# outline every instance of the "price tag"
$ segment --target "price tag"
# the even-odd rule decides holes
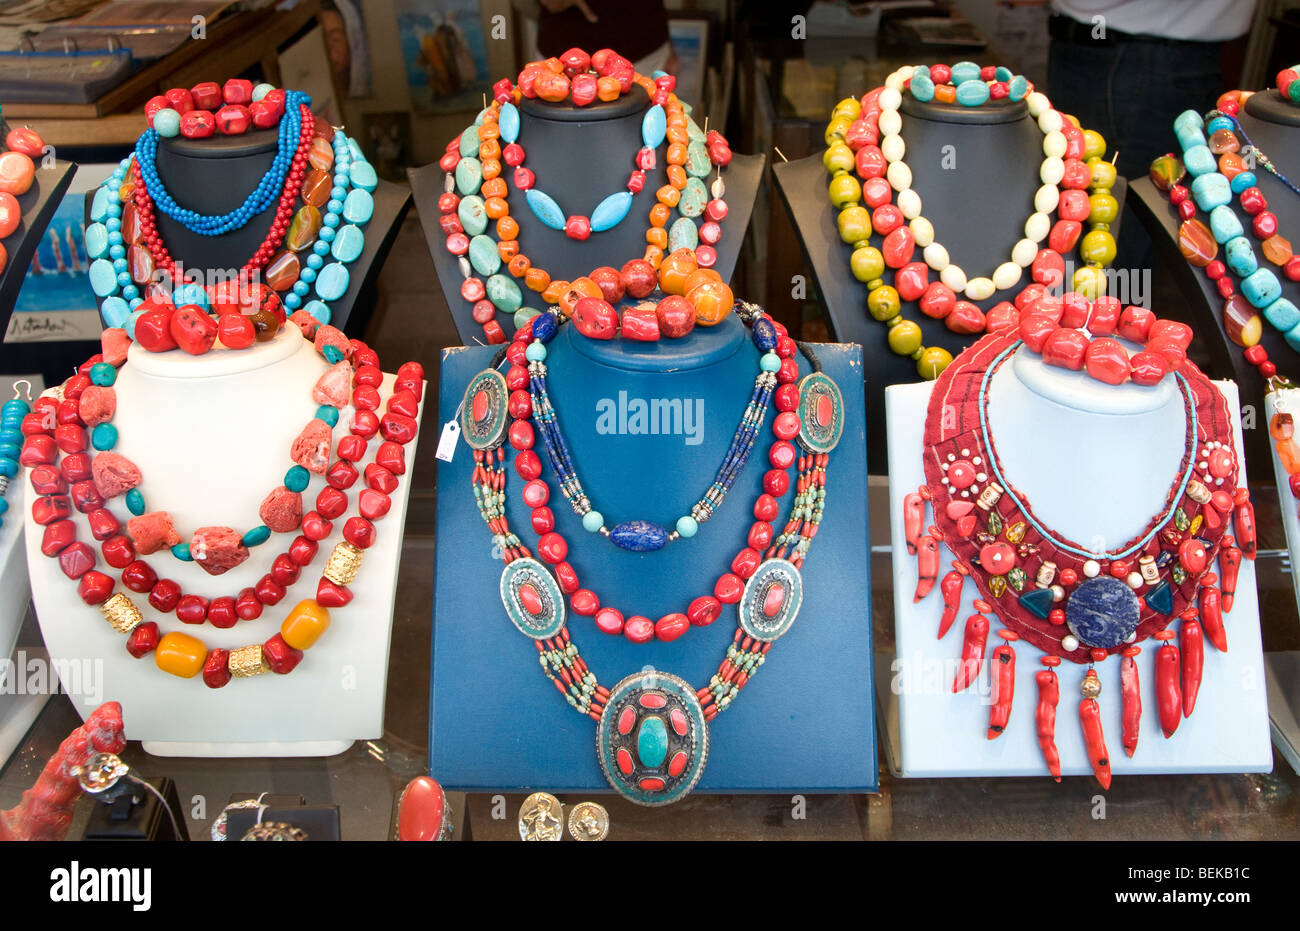
[[[453,420],[444,424],[436,451],[436,459],[452,462],[460,432],[460,428],[457,421]]]

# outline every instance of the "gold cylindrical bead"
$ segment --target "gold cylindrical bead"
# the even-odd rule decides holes
[[[99,605],[102,615],[115,630],[124,634],[129,633],[142,622],[143,618],[139,611],[125,593],[117,592]]]
[[[227,666],[233,677],[250,677],[269,672],[270,668],[264,660],[262,644],[257,644],[230,650]]]
[[[334,547],[323,573],[324,577],[338,585],[348,585],[356,578],[365,552],[348,541],[341,541]]]

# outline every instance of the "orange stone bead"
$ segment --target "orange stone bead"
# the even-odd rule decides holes
[[[673,188],[679,191],[685,187],[687,180],[687,176],[684,168],[680,165],[674,164],[669,164],[666,170],[666,174],[670,184]]]
[[[531,263],[529,259],[521,253],[513,257],[508,264],[508,271],[515,277],[519,277],[523,276],[529,271]]]
[[[314,169],[308,172],[304,180],[300,195],[304,203],[310,206],[319,207],[325,204],[329,199],[329,194],[332,187],[332,176],[324,171]]]
[[[484,180],[490,180],[499,177],[502,171],[502,165],[499,159],[490,159],[482,162],[481,165],[482,175]]]
[[[687,145],[680,143],[673,143],[669,145],[666,154],[666,160],[669,165],[676,166],[680,166],[685,164],[687,157]]]
[[[509,214],[509,208],[505,199],[501,197],[487,197],[484,204],[485,212],[490,219],[499,219]]]
[[[675,144],[685,145],[689,140],[689,135],[684,125],[676,124],[668,126],[666,135],[669,142]]]
[[[1235,153],[1224,153],[1219,158],[1219,171],[1230,180],[1238,174],[1246,170],[1245,163],[1241,156]]]
[[[280,633],[285,642],[294,649],[305,650],[311,647],[328,628],[330,624],[329,611],[310,598],[301,601],[291,610],[282,623]]]
[[[694,308],[697,324],[703,326],[712,326],[718,324],[728,316],[734,306],[734,296],[729,286],[720,281],[705,281],[688,292],[686,298]]]
[[[572,318],[577,302],[585,298],[590,297],[603,299],[603,292],[599,285],[592,279],[584,276],[576,279],[560,294],[558,303],[563,313]]]
[[[679,249],[663,260],[659,267],[659,279],[661,289],[667,294],[684,295],[686,282],[690,275],[697,271],[698,267],[693,253],[688,249]]]
[[[558,304],[561,295],[569,288],[570,282],[566,280],[552,280],[542,289],[542,297],[545,302],[549,304]]]
[[[956,89],[950,85],[946,84],[936,84],[935,88],[934,99],[939,102],[946,103],[954,103],[956,100]]]
[[[479,156],[481,160],[495,159],[499,159],[501,155],[501,147],[499,143],[496,139],[488,139],[480,142],[479,152]]]
[[[645,238],[647,243],[657,246],[661,248],[666,248],[668,238],[667,231],[661,227],[650,227],[646,232]]]
[[[1276,265],[1285,265],[1294,255],[1291,243],[1280,235],[1275,234],[1261,242],[1261,250],[1268,261]]]
[[[512,217],[507,215],[502,217],[497,221],[496,230],[497,236],[499,240],[517,239],[519,232],[519,226],[516,220]]]
[[[670,208],[676,207],[680,199],[680,191],[670,184],[660,187],[656,192],[656,200],[660,203],[666,205]]]
[[[519,253],[519,244],[517,240],[505,240],[498,243],[498,252],[502,261],[507,263]]]
[[[652,226],[657,227],[665,227],[671,216],[671,208],[664,204],[660,203],[656,203],[651,209],[649,213],[649,220]]]
[[[695,287],[708,282],[722,282],[722,278],[718,272],[711,268],[701,268],[688,275],[684,284],[683,293],[688,295]]]
[[[486,140],[497,140],[500,136],[500,130],[494,114],[491,118],[485,118],[483,123],[479,127],[478,134],[481,141]]]
[[[664,257],[664,250],[656,246],[648,246],[642,258],[653,267],[658,269]]]
[[[195,637],[179,632],[169,632],[160,639],[155,650],[155,663],[160,670],[181,678],[192,678],[202,670],[207,654],[207,649],[203,643]]]
[[[541,293],[546,291],[551,283],[550,275],[543,269],[536,267],[531,267],[526,272],[524,278],[526,286],[533,291]]]
[[[481,185],[479,193],[483,198],[505,198],[509,192],[504,178],[499,177],[485,182]]]
[[[599,100],[606,102],[617,100],[621,92],[621,85],[617,78],[610,76],[602,76],[597,79],[597,96]]]

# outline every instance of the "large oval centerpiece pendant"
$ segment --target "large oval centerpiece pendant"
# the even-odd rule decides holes
[[[497,448],[504,440],[506,435],[509,391],[504,376],[493,368],[478,373],[468,385],[463,399],[460,416],[462,436],[471,448],[480,450]]]
[[[1133,634],[1139,624],[1140,614],[1137,596],[1125,581],[1109,576],[1099,576],[1083,583],[1070,595],[1065,610],[1066,624],[1082,645],[1109,649],[1120,646]]]
[[[800,571],[787,560],[774,558],[761,563],[747,582],[740,601],[737,606],[738,623],[747,635],[762,642],[774,641],[786,633],[794,623],[802,601],[802,584]]]
[[[845,421],[843,396],[833,380],[823,373],[815,372],[804,377],[799,384],[800,397],[799,406],[800,423],[799,442],[808,451],[814,453],[829,453],[838,443],[842,435]]]
[[[651,669],[625,677],[611,691],[598,725],[597,746],[599,761],[606,778],[617,793],[642,806],[663,806],[680,800],[696,786],[706,764],[708,752],[708,732],[702,709],[691,685],[676,676]]]
[[[508,615],[517,628],[530,639],[545,640],[557,635],[565,625],[565,606],[562,594],[553,578],[541,563],[531,558],[519,558],[508,564],[503,570],[500,583],[500,593]]]

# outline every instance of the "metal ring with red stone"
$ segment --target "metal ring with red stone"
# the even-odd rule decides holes
[[[786,559],[774,558],[761,563],[748,580],[737,607],[738,623],[747,635],[762,642],[772,642],[784,635],[793,625],[802,602],[802,583],[800,571]]]
[[[799,443],[805,450],[815,453],[827,453],[834,449],[842,436],[845,422],[843,397],[838,387],[830,377],[821,372],[814,372],[804,377],[799,384],[799,404],[800,430],[798,436]]]
[[[611,691],[597,727],[597,751],[600,765],[610,785],[622,796],[639,805],[656,807],[674,803],[690,793],[698,782],[708,758],[708,728],[694,689],[681,678],[652,669],[625,677]]]
[[[479,450],[494,449],[504,441],[508,428],[508,401],[510,393],[504,376],[495,369],[488,369],[481,372],[472,379],[466,389],[461,408],[460,418],[463,438],[471,448]]]
[[[517,628],[532,640],[544,640],[553,637],[563,629],[566,617],[565,602],[557,584],[543,564],[531,558],[525,557],[513,561],[504,568],[500,582],[500,593],[508,615]]]

